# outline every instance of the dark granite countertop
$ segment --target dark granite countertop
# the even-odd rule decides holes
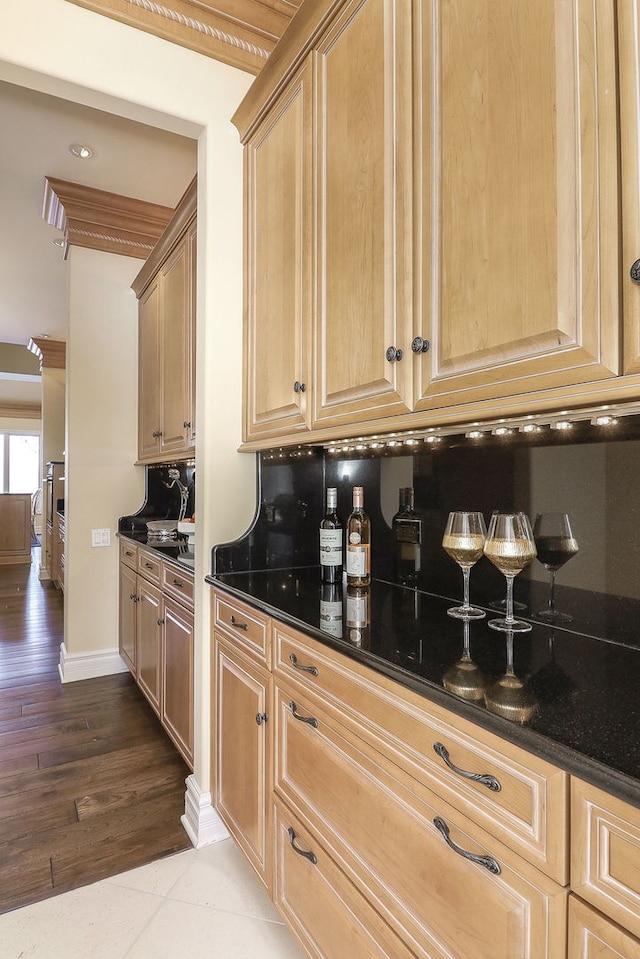
[[[121,531],[117,533],[118,537],[129,540],[133,543],[155,552],[163,559],[172,561],[175,565],[182,569],[186,568],[193,570],[194,566],[194,561],[193,553],[188,549],[187,538],[179,534],[176,538],[161,542],[158,538],[149,538],[146,531],[124,533]]]
[[[273,617],[358,660],[462,716],[640,808],[640,699],[638,692],[640,649],[608,642],[560,628],[534,624],[531,633],[512,634],[514,674],[520,681],[515,692],[521,704],[517,722],[509,709],[506,717],[490,710],[483,699],[474,702],[452,691],[461,675],[467,680],[470,674],[483,685],[490,699],[496,695],[495,684],[506,673],[508,636],[488,627],[486,618],[466,624],[447,615],[452,600],[377,580],[369,588],[369,628],[355,633],[347,627],[347,589],[340,589],[344,619],[320,620],[320,603],[324,599],[318,566],[288,569],[230,573],[206,577],[208,582],[249,603]],[[466,627],[472,665],[453,673],[463,654]],[[501,614],[488,609],[488,618]],[[502,686],[498,688],[498,697],[506,695]]]

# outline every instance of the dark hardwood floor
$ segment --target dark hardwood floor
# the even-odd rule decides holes
[[[0,913],[121,872],[191,846],[179,820],[184,810],[185,777],[190,773],[128,673],[61,685],[58,674],[59,648],[63,638],[62,596],[54,587],[38,582],[39,550],[34,549],[32,566],[0,566]]]

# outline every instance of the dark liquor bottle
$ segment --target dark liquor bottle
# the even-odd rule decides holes
[[[363,587],[369,585],[371,569],[370,560],[371,532],[370,520],[364,510],[364,498],[363,487],[353,487],[353,510],[349,517],[347,525],[346,566],[347,574],[347,582],[349,586]]]
[[[343,567],[343,529],[342,524],[337,514],[337,490],[333,488],[327,488],[327,498],[326,513],[320,524],[319,537],[321,576],[323,583],[341,583]]]
[[[392,525],[396,541],[396,574],[399,581],[404,584],[416,584],[421,567],[421,558],[422,522],[415,511],[414,504],[414,491],[412,487],[399,489],[399,509],[393,518]]]

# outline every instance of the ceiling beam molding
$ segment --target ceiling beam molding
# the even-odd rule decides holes
[[[45,177],[45,183],[42,215],[46,222],[62,231],[64,240],[63,251],[66,260],[69,246],[74,246],[146,259],[166,227],[174,212],[172,208],[151,203],[51,177]]]
[[[0,417],[5,418],[22,419],[39,420],[42,416],[41,404],[9,403],[4,403],[0,402]]]
[[[255,75],[259,73],[302,0],[165,0],[161,2],[154,0],[68,0],[75,4],[124,23]]]
[[[40,361],[40,370],[47,368],[66,369],[66,343],[63,341],[54,340],[42,337],[33,337],[29,341],[27,346],[28,350],[37,356]]]

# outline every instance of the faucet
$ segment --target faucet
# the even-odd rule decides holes
[[[180,471],[176,468],[168,468],[168,476],[171,483],[163,483],[168,490],[177,485],[180,493],[180,506],[178,518],[178,522],[184,521],[189,493],[188,487],[183,484],[180,479]]]

